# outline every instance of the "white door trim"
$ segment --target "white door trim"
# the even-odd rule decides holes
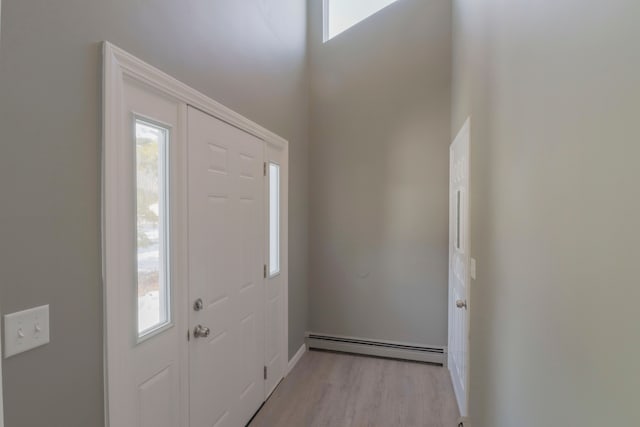
[[[105,95],[111,92],[106,89],[113,88],[114,78],[121,80],[125,77],[135,80],[152,87],[167,95],[173,96],[175,99],[199,109],[242,130],[251,134],[268,143],[279,147],[288,148],[288,141],[256,123],[239,114],[156,68],[148,64],[110,43],[105,41],[103,45],[105,80]],[[104,97],[105,116],[109,111],[114,112],[119,111],[118,107]]]
[[[103,93],[102,202],[102,242],[103,264],[102,269],[104,292],[104,332],[105,426],[110,427],[124,427],[116,425],[110,426],[109,421],[118,410],[116,403],[114,387],[109,386],[120,383],[123,372],[118,362],[121,351],[116,344],[118,335],[124,332],[118,330],[119,306],[119,294],[117,280],[121,273],[118,235],[120,211],[118,204],[118,167],[121,154],[117,146],[122,137],[123,93],[125,80],[137,82],[181,103],[180,120],[185,123],[187,104],[257,137],[270,145],[282,150],[288,160],[288,141],[237,113],[163,72],[106,41],[103,44]],[[176,315],[182,318],[183,325],[188,325],[187,320],[188,271],[185,257],[187,245],[184,220],[177,224],[179,267],[177,284],[181,289],[182,300],[175,302],[183,307]],[[284,325],[283,350],[287,355],[288,331],[288,244],[288,212],[285,208],[281,213],[284,236],[282,250],[285,303],[282,308]],[[179,207],[178,218],[186,218],[186,176],[176,183],[179,193],[176,197]],[[183,166],[186,161],[186,126],[182,126],[178,136],[180,146],[178,162]],[[183,357],[182,378],[188,378],[188,357]],[[188,397],[188,384],[183,383],[181,387],[185,401]],[[188,426],[188,410],[184,410],[183,425]],[[187,353],[186,329],[183,356]],[[283,196],[288,200],[288,193],[283,184]],[[288,174],[288,161],[282,165]]]

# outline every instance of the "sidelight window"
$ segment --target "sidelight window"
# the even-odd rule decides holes
[[[135,167],[136,191],[136,282],[138,337],[143,338],[171,323],[170,306],[168,223],[168,153],[169,129],[141,119],[135,119]]]
[[[270,278],[280,273],[280,166],[274,163],[270,163],[269,166],[269,272]]]

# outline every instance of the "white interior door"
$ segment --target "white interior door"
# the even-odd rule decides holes
[[[264,373],[264,240],[264,142],[257,138],[230,125],[190,107],[188,113],[189,294],[193,305],[190,317],[191,333],[189,353],[190,365],[190,427],[238,427],[246,425],[264,401],[265,391]]]
[[[470,127],[468,119],[450,147],[450,199],[449,278],[449,323],[448,364],[451,374],[454,388],[460,411],[463,417],[467,416],[468,392],[468,365],[469,331],[468,311],[469,299],[470,265],[469,242],[469,169]]]

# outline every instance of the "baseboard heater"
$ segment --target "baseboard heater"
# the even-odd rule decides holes
[[[314,333],[307,333],[307,343],[310,349],[315,349],[335,351],[358,354],[423,362],[444,365],[446,364],[446,347],[428,346],[387,341],[348,337]]]

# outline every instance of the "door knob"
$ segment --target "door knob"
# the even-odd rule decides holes
[[[201,325],[199,325],[194,328],[194,330],[193,334],[195,338],[205,338],[209,337],[210,333],[210,329]]]
[[[202,298],[198,298],[194,303],[193,307],[194,311],[200,311],[204,308],[204,304]]]
[[[466,309],[467,308],[467,304],[466,300],[457,300],[456,303],[456,307],[462,309],[462,308]]]

